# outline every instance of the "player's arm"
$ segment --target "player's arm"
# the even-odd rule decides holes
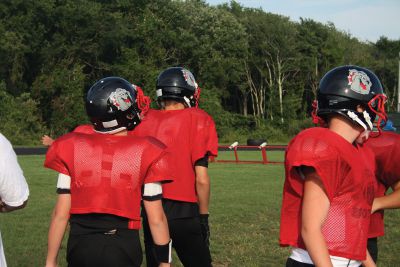
[[[16,210],[24,208],[26,205],[28,200],[26,200],[20,205],[16,206],[12,206],[8,205],[5,203],[0,199],[0,213],[10,212]]]
[[[210,187],[210,178],[208,174],[208,155],[204,155],[206,156],[196,161],[195,166],[196,184],[196,188],[198,199],[199,209],[200,215],[199,219],[200,219],[202,233],[207,246],[209,246],[210,231],[209,226],[208,220],[209,214]]]
[[[70,183],[70,177],[66,175],[60,174],[57,185],[57,189],[58,195],[56,204],[53,210],[48,234],[48,246],[46,262],[46,267],[53,267],[57,266],[57,258],[58,254],[68,223],[69,219],[69,215],[71,203],[71,196],[69,191]]]
[[[155,244],[155,250],[157,259],[160,263],[159,267],[169,267],[172,260],[171,252],[172,248],[172,242],[169,235],[168,223],[163,209],[161,200],[162,198],[162,186],[160,182],[156,182],[152,183],[148,183],[144,185],[143,196],[143,202],[152,236]]]
[[[332,266],[325,239],[322,233],[322,226],[327,216],[330,205],[329,200],[322,184],[321,180],[313,168],[302,166],[301,171],[304,176],[304,190],[302,206],[302,217],[301,234],[307,250],[312,260],[316,266]]]
[[[376,267],[376,265],[374,261],[369,253],[368,248],[366,252],[367,256],[366,260],[362,261],[362,266],[367,267]]]
[[[45,146],[49,146],[54,142],[54,138],[53,140],[50,136],[46,135],[43,135],[41,140],[43,145]]]
[[[198,198],[199,210],[200,214],[208,214],[209,212],[210,187],[210,178],[208,174],[208,156],[206,155],[205,157],[197,161],[195,164],[196,186],[196,190]]]
[[[27,203],[29,195],[29,188],[20,166],[18,163],[17,157],[10,143],[7,140],[7,143],[3,143],[3,147],[0,141],[0,151],[5,154],[2,157],[0,179],[0,213],[10,212],[16,210],[21,209],[25,207]]]
[[[387,209],[391,209],[400,208],[400,180],[393,185],[392,184],[392,188],[393,192],[387,195],[380,197],[374,199],[372,207],[371,213],[373,213],[378,210]]]

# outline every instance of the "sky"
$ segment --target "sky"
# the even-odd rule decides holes
[[[265,11],[290,17],[294,21],[299,21],[300,17],[305,18],[309,18],[322,23],[333,22],[336,28],[348,33],[362,41],[367,41],[376,42],[381,36],[385,36],[393,40],[400,40],[400,0],[238,0],[236,1],[245,7],[261,8]],[[213,5],[229,2],[228,0],[207,0],[206,2]]]

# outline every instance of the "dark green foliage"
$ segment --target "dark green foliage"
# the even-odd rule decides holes
[[[5,0],[0,2],[0,80],[2,84],[0,103],[0,132],[11,133],[13,142],[20,144],[35,144],[43,131],[57,136],[69,131],[78,124],[87,122],[83,104],[85,93],[96,80],[106,76],[121,76],[142,87],[147,95],[155,98],[155,81],[159,72],[167,67],[179,65],[190,69],[194,74],[202,90],[201,106],[215,118],[221,142],[229,142],[234,139],[245,140],[249,137],[267,138],[273,142],[286,141],[302,128],[303,122],[308,120],[319,80],[326,71],[337,65],[356,64],[370,68],[380,76],[389,99],[389,111],[395,109],[397,96],[397,59],[400,48],[400,40],[390,40],[383,37],[375,43],[363,43],[349,34],[337,30],[333,24],[322,24],[306,18],[297,23],[291,21],[286,17],[266,12],[260,9],[245,8],[234,2],[218,6],[211,6],[201,0],[174,1],[170,0],[133,1],[75,0],[68,1],[48,0]],[[23,113],[21,107],[28,111]]]
[[[15,97],[5,91],[4,82],[0,82],[0,113],[1,123],[0,132],[4,135],[15,145],[34,144],[38,144],[40,139],[41,135],[47,131],[40,119],[39,111],[37,107],[37,102],[33,99],[31,97],[29,93],[23,93],[17,97]]]

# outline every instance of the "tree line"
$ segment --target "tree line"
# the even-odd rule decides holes
[[[142,87],[147,95],[155,97],[155,83],[158,73],[168,66],[182,66],[192,70],[202,90],[200,106],[213,115],[221,142],[242,141],[249,137],[264,138],[277,142],[285,141],[301,129],[310,125],[309,113],[320,79],[325,72],[337,65],[352,64],[368,67],[377,73],[389,98],[388,110],[393,112],[397,103],[397,62],[400,49],[400,40],[391,40],[383,36],[375,43],[360,41],[349,33],[338,30],[332,23],[324,24],[305,18],[296,23],[284,16],[270,13],[261,9],[247,8],[233,1],[219,6],[212,6],[201,0],[189,0],[185,1],[161,0],[2,0],[0,7],[0,131],[16,145],[38,145],[40,136],[45,133],[57,136],[69,131],[76,125],[87,122],[83,100],[86,92],[95,81],[106,76],[121,76]]]

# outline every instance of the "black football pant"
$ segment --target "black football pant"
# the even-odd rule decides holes
[[[201,230],[200,222],[198,217],[192,217],[188,218],[183,218],[170,220],[168,221],[170,236],[172,240],[172,244],[180,260],[185,267],[211,267],[211,257],[209,249],[204,240]],[[143,223],[144,239],[146,254],[147,267],[158,267],[157,261],[156,261],[153,249],[153,241],[146,216],[143,216]]]
[[[368,251],[375,263],[377,263],[378,255],[378,239],[376,238],[369,238],[367,243],[367,247]]]
[[[92,231],[84,233],[78,229],[80,233],[74,233],[74,228],[81,226],[71,226],[71,230],[68,241],[67,250],[67,257],[68,267],[134,267],[138,267],[141,265],[143,257],[138,230],[119,229],[115,232],[101,231]]]

